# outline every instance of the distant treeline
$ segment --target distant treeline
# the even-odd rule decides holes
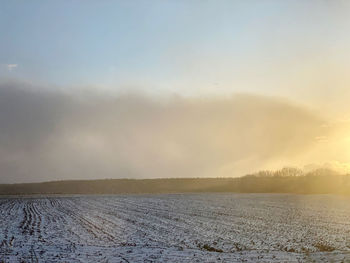
[[[276,171],[263,171],[237,178],[191,178],[145,179],[141,180],[135,179],[115,179],[93,180],[80,180],[58,181],[39,183],[15,184],[4,184],[0,185],[0,195],[41,194],[115,194],[162,193],[210,192],[263,193],[286,193],[309,194],[350,194],[350,175],[342,175],[327,169],[321,169],[306,173],[294,168],[286,168]]]

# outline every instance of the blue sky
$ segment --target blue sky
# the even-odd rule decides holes
[[[333,80],[342,78],[348,73],[341,71],[349,65],[347,47],[350,43],[347,32],[350,12],[348,1],[266,1],[180,1],[66,1],[10,1],[0,0],[0,65],[0,77],[5,80],[14,79],[69,88],[88,86],[103,90],[122,91],[134,89],[154,93],[175,93],[183,95],[228,94],[238,92],[249,92],[283,96],[293,96],[297,99],[314,96],[316,89],[322,98],[329,96],[330,90],[323,87],[327,81],[338,87],[340,92],[345,90],[345,83],[335,84]],[[334,65],[342,68],[334,73]]]

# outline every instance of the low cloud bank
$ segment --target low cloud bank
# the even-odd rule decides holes
[[[0,183],[27,182],[72,179],[196,177],[238,176],[261,169],[278,161],[292,159],[315,145],[319,139],[327,135],[328,127],[320,116],[302,107],[277,98],[249,95],[235,95],[229,98],[188,98],[176,97],[163,99],[134,94],[117,96],[76,94],[70,94],[14,83],[9,84],[0,84]]]

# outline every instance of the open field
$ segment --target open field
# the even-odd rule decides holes
[[[0,261],[9,262],[244,262],[307,262],[318,261],[350,262],[350,197],[323,195],[249,194],[210,194],[122,195],[106,196],[33,197],[17,198],[0,198]]]

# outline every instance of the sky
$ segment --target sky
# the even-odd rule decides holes
[[[3,172],[0,182],[26,182],[62,179],[178,177],[219,176],[238,176],[261,169],[274,169],[288,165],[324,165],[347,171],[350,166],[350,111],[348,105],[350,98],[350,35],[350,2],[338,0],[303,1],[299,0],[199,1],[166,0],[140,1],[38,1],[0,0],[0,167]]]

